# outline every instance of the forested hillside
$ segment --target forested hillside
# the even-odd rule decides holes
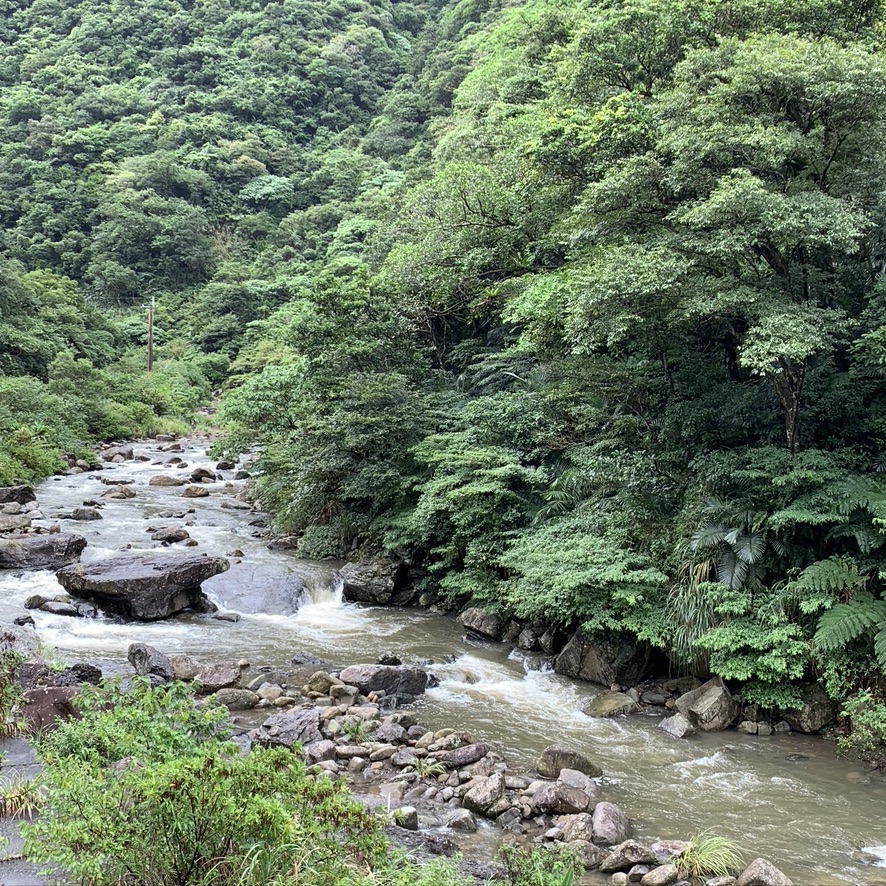
[[[763,706],[791,704],[798,684],[818,679],[835,698],[882,698],[886,660],[884,436],[886,432],[886,203],[886,70],[881,3],[870,0],[478,0],[409,2],[208,0],[143,2],[6,1],[2,18],[0,164],[5,288],[0,295],[0,421],[26,442],[3,457],[23,461],[38,435],[34,402],[45,407],[76,438],[131,433],[187,409],[221,385],[229,448],[261,444],[259,495],[308,556],[384,551],[411,558],[443,597],[506,609],[523,619],[632,635],[663,649],[680,668],[721,675]],[[157,297],[160,369],[148,380],[139,368],[143,320],[124,311]]]

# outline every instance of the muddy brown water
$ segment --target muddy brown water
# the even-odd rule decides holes
[[[577,747],[599,763],[605,774],[602,797],[617,803],[635,820],[639,838],[682,838],[707,830],[739,841],[751,858],[762,854],[792,877],[797,886],[886,886],[886,783],[856,763],[835,758],[833,744],[817,738],[794,735],[759,737],[727,732],[680,741],[656,729],[659,717],[592,719],[580,711],[600,688],[566,679],[541,668],[539,659],[514,652],[499,644],[471,641],[451,616],[415,609],[361,607],[342,603],[335,564],[300,561],[287,552],[269,550],[258,528],[249,524],[261,515],[231,508],[243,485],[226,479],[206,485],[212,495],[199,499],[181,498],[182,487],[150,487],[149,478],[159,472],[184,475],[197,466],[211,466],[203,441],[194,440],[181,455],[189,468],[151,464],[172,454],[158,452],[158,443],[135,447],[151,461],[125,463],[98,472],[52,478],[37,488],[38,500],[49,524],[55,512],[92,499],[104,502],[101,522],[63,522],[63,528],[83,534],[89,542],[82,559],[87,562],[112,556],[122,548],[153,550],[149,527],[183,524],[199,546],[187,550],[217,555],[243,552],[245,585],[251,569],[266,575],[295,575],[306,585],[302,606],[292,614],[243,614],[237,624],[189,614],[156,623],[127,623],[117,618],[74,619],[33,611],[38,636],[65,661],[98,660],[123,667],[130,642],[146,642],[168,653],[188,653],[206,661],[250,660],[250,679],[260,666],[285,667],[296,652],[308,652],[337,666],[374,661],[381,652],[393,651],[405,660],[429,661],[441,683],[415,705],[422,721],[432,728],[458,727],[490,742],[515,767],[530,767],[539,750],[556,740]],[[62,592],[51,571],[0,574],[0,623],[10,623],[31,594],[53,595]],[[131,480],[137,497],[122,502],[99,498],[107,488],[99,478]],[[185,517],[163,518],[159,514],[191,510]]]

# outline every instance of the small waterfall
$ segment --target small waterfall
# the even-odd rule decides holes
[[[333,609],[343,606],[343,580],[339,572],[324,569],[307,570],[300,576],[305,584],[300,600],[300,606],[322,606]]]

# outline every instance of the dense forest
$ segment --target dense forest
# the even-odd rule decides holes
[[[720,675],[761,706],[791,706],[800,684],[816,681],[884,731],[886,682],[886,454],[886,61],[880,0],[274,0],[4,0],[0,28],[0,429],[0,480],[9,482],[43,475],[87,442],[174,427],[219,388],[229,450],[260,446],[257,494],[307,557],[385,552],[410,559],[441,598],[508,611],[527,621],[627,634],[664,650],[678,669]],[[157,364],[144,372],[144,304],[157,300]]]

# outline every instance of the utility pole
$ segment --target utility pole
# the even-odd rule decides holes
[[[155,300],[153,294],[148,309],[148,323],[147,346],[147,371],[151,373],[153,366],[153,332],[154,316]]]

